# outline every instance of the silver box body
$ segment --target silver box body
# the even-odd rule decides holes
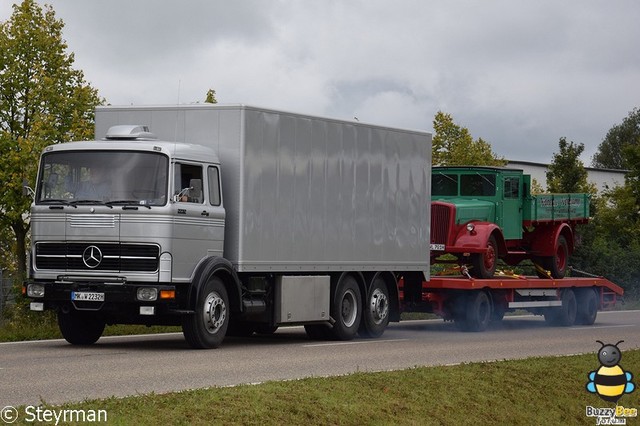
[[[424,271],[428,278],[429,253],[431,137],[429,133],[404,130],[277,111],[241,105],[214,105],[207,104],[164,107],[99,107],[96,111],[96,138],[103,138],[110,126],[120,124],[145,124],[161,140],[191,143],[211,147],[218,153],[222,170],[223,204],[226,210],[224,257],[231,261],[239,272],[259,272],[282,273],[332,271]]]

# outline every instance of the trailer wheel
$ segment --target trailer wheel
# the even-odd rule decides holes
[[[495,272],[497,264],[498,249],[495,237],[491,235],[487,243],[487,249],[486,253],[476,253],[471,256],[472,267],[471,274],[475,277],[483,279],[492,278]]]
[[[576,324],[585,325],[591,325],[594,323],[597,316],[598,306],[596,291],[590,288],[586,288],[578,291],[577,296],[577,309]]]
[[[386,284],[382,278],[378,275],[373,281],[366,301],[364,306],[364,310],[360,327],[359,332],[361,336],[373,338],[382,336],[390,320],[390,303],[388,290]]]
[[[331,306],[331,316],[335,321],[331,330],[331,336],[337,340],[350,340],[354,338],[359,328],[362,314],[362,302],[360,289],[355,279],[350,274],[342,277],[338,283],[334,297]]]
[[[563,304],[559,307],[551,308],[547,308],[544,314],[545,321],[550,325],[555,326],[571,326],[576,322],[577,310],[577,303],[574,291],[570,289],[567,289],[563,291],[561,299]]]
[[[59,328],[65,340],[71,344],[76,345],[90,345],[96,342],[101,336],[105,327],[105,321],[96,318],[95,314],[73,310],[66,313],[59,311],[57,317]]]
[[[568,244],[565,237],[561,235],[558,239],[556,246],[554,256],[544,258],[544,267],[551,272],[551,277],[559,279],[563,278],[566,274],[569,253]]]
[[[471,292],[463,299],[464,303],[465,311],[455,316],[456,326],[463,331],[485,331],[491,321],[491,300],[485,291],[480,290],[478,291]]]
[[[199,293],[195,308],[195,314],[184,317],[182,327],[185,338],[190,346],[197,349],[216,348],[220,346],[226,334],[230,319],[228,310],[229,304],[227,292],[223,282],[217,277],[210,277]]]

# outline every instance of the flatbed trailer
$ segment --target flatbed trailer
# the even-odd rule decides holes
[[[525,310],[537,315],[542,315],[548,324],[557,326],[590,325],[595,322],[598,310],[612,309],[624,291],[621,287],[602,277],[567,277],[563,279],[549,279],[511,274],[504,274],[491,279],[482,279],[460,276],[433,276],[428,280],[423,280],[420,294],[405,292],[404,279],[399,280],[400,307],[403,312],[428,312],[436,314],[446,320],[454,321],[462,331],[484,331],[492,321],[501,321],[506,311]]]

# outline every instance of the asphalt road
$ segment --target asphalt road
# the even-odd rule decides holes
[[[190,350],[180,333],[144,336],[104,337],[91,347],[74,347],[61,340],[11,343],[0,343],[0,406],[37,405],[43,401],[54,404],[69,401],[170,391],[317,376],[339,375],[359,371],[383,371],[429,365],[438,365],[542,356],[593,353],[595,366],[597,350],[601,347],[595,340],[612,343],[624,340],[620,347],[623,352],[633,348],[640,348],[640,311],[600,312],[595,325],[586,327],[555,328],[546,326],[542,318],[533,316],[509,317],[482,333],[465,333],[457,331],[453,324],[437,320],[392,323],[381,338],[372,340],[358,339],[348,342],[322,342],[308,340],[302,327],[282,328],[271,336],[255,336],[248,338],[228,338],[219,350]]]

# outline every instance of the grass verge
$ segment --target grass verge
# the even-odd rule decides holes
[[[57,410],[106,410],[109,424],[220,424],[269,425],[292,424],[319,425],[397,425],[463,425],[470,424],[493,425],[526,425],[533,424],[594,425],[597,419],[585,416],[586,406],[614,407],[585,389],[588,373],[600,367],[595,353],[584,355],[466,364],[454,366],[424,367],[393,372],[357,373],[341,377],[317,378],[201,390],[87,401],[50,408]],[[640,366],[640,350],[624,351],[621,366]],[[629,408],[639,408],[637,392],[621,397],[619,404]]]

